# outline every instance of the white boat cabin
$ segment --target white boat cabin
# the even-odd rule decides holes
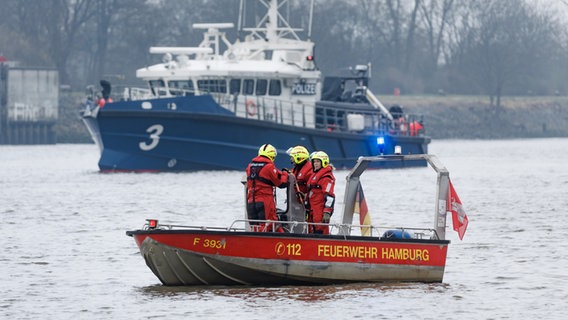
[[[317,69],[314,59],[314,43],[309,40],[303,40],[295,33],[301,29],[293,29],[278,11],[288,0],[259,1],[267,7],[267,14],[252,28],[242,28],[247,34],[242,41],[238,39],[231,44],[222,30],[235,27],[232,23],[195,23],[192,28],[205,30],[203,39],[197,47],[151,47],[150,53],[163,55],[161,63],[138,69],[135,75],[149,84],[147,88],[126,88],[123,95],[123,100],[146,100],[184,96],[210,95],[217,103],[237,116],[287,125],[333,131],[373,134],[383,132],[400,135],[409,135],[410,130],[399,130],[396,126],[394,116],[367,87],[367,82],[360,80],[370,75],[370,65],[359,65],[355,67],[351,78],[322,80],[321,72]],[[405,115],[405,122],[418,122],[417,118]],[[350,90],[346,81],[354,81],[357,85]],[[310,31],[312,13],[310,12]],[[322,102],[322,90],[325,94]]]
[[[146,81],[149,85],[148,89],[130,89],[125,92],[125,98],[133,100],[209,94],[221,105],[241,117],[256,118],[260,120],[274,120],[286,124],[315,128],[314,115],[315,102],[321,98],[321,72],[316,68],[313,56],[314,43],[308,40],[301,40],[296,33],[299,29],[292,29],[277,11],[278,1],[272,0],[267,3],[268,12],[256,27],[242,29],[250,33],[241,41],[229,42],[223,29],[232,28],[233,23],[201,24],[193,24],[194,29],[205,29],[203,41],[196,47],[151,47],[150,53],[163,54],[163,62],[137,70],[137,77]]]

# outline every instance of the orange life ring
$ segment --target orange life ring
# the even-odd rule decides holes
[[[256,116],[257,111],[257,107],[253,100],[248,99],[246,102],[246,110],[248,115],[252,117]]]

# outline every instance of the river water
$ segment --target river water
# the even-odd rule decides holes
[[[463,241],[448,227],[447,238],[451,240],[443,284],[410,283],[283,287],[164,287],[146,266],[132,238],[126,236],[124,231],[138,228],[150,217],[173,223],[225,226],[243,216],[241,172],[213,172],[146,174],[100,174],[97,167],[98,151],[96,145],[0,146],[0,233],[2,237],[0,255],[0,319],[127,319],[143,318],[266,319],[315,318],[346,319],[565,319],[568,305],[568,138],[549,139],[484,141],[434,140],[430,149],[447,167],[470,221]],[[398,170],[374,170],[362,179],[373,223],[401,226],[432,226],[433,220],[435,174],[430,168]],[[337,208],[331,223],[340,219],[346,171],[336,171]]]

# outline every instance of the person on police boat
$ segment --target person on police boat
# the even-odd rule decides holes
[[[275,188],[285,188],[288,184],[288,174],[281,171],[276,168],[273,162],[277,155],[277,151],[275,147],[269,144],[263,144],[259,149],[258,154],[246,168],[247,182],[247,215],[249,220],[268,220],[277,222],[278,220],[275,199]],[[270,232],[277,231],[282,232],[282,227],[277,227],[275,223],[267,223],[251,222],[254,231],[259,231]]]
[[[335,182],[335,178],[333,174],[333,166],[330,165],[328,155],[322,151],[315,151],[310,157],[313,169],[313,173],[308,183],[308,192],[305,206],[308,213],[308,222],[321,223],[328,224],[332,215],[334,210],[335,198],[334,190]],[[329,225],[315,225],[310,231],[311,233],[322,234],[329,234]]]

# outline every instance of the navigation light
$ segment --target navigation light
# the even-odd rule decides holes
[[[146,219],[146,220],[148,224],[148,229],[154,229],[156,228],[158,224],[158,220],[156,219]]]

